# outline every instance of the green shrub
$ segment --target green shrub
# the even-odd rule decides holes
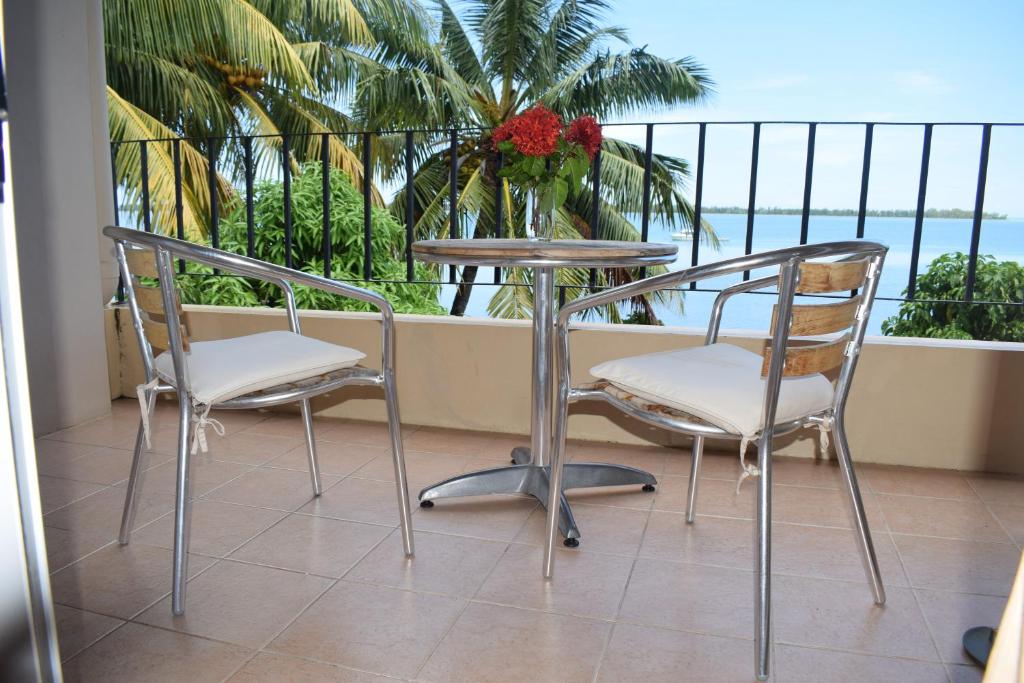
[[[929,265],[927,272],[917,278],[916,300],[902,303],[897,315],[883,321],[882,330],[885,335],[980,340],[1024,342],[1024,308],[1016,306],[935,302],[963,300],[965,294],[969,258],[965,253],[957,252],[940,256]],[[981,302],[1021,302],[1024,298],[1024,267],[1013,261],[997,262],[992,255],[981,255],[978,259],[973,300]]]
[[[404,227],[386,210],[374,207],[371,212],[372,275],[378,281],[353,283],[384,295],[397,312],[443,314],[444,310],[438,302],[440,286],[406,283]],[[330,173],[331,278],[342,280],[361,280],[363,276],[363,198],[343,171],[332,169]],[[322,242],[322,176],[320,164],[305,164],[291,182],[292,232],[292,262],[295,269],[310,273],[323,275]],[[188,274],[178,277],[183,303],[240,306],[284,306],[280,289],[273,285],[240,277],[214,276],[211,269],[197,264],[188,264]],[[266,180],[254,188],[254,258],[272,263],[285,264],[283,182]],[[347,311],[373,311],[371,304],[296,285],[295,295],[298,308]],[[220,249],[245,255],[247,243],[245,204],[239,202],[237,207],[220,221]],[[437,280],[437,275],[431,267],[417,262],[414,267],[414,278],[419,281]]]

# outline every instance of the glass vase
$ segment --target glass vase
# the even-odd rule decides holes
[[[539,207],[539,191],[535,188],[531,188],[528,193],[529,216],[528,227],[528,239],[539,241],[552,241],[554,238],[555,220],[553,211],[541,211]]]

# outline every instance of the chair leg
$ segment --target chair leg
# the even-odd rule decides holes
[[[406,557],[412,557],[414,553],[414,547],[407,479],[401,430],[401,424],[398,405],[397,391],[394,374],[386,373],[384,381],[385,402],[387,407],[389,432],[392,450],[397,495],[400,514],[400,524],[404,550]]]
[[[309,399],[305,399],[300,402],[300,406],[304,427],[311,481],[314,496],[320,496],[322,492],[320,473],[315,441],[312,413]]]
[[[566,393],[560,389],[555,408],[555,421],[550,463],[549,485],[546,524],[546,535],[543,566],[543,577],[550,580],[553,576],[555,557],[555,549],[559,533],[559,523],[564,496],[562,495],[568,411],[568,398]]]
[[[760,475],[758,480],[757,501],[756,545],[755,573],[756,577],[755,608],[755,657],[756,675],[759,680],[767,680],[770,666],[771,632],[771,534],[772,512],[771,507],[772,479],[771,465],[772,449],[772,435],[766,430],[759,443],[758,464]]]
[[[179,396],[180,412],[177,463],[176,496],[174,518],[173,562],[172,573],[172,611],[174,615],[180,615],[184,613],[188,572],[188,555],[191,503],[190,480],[190,451],[192,436],[192,409],[187,394],[181,392]]]
[[[144,446],[145,434],[142,418],[140,418],[129,477],[126,489],[125,500],[118,540],[121,545],[125,545],[129,543],[137,507],[137,493],[141,484],[143,461],[146,455]],[[148,417],[152,418],[153,406],[156,395],[156,391],[150,391],[147,397],[147,409],[149,413]]]
[[[695,520],[695,514],[698,484],[704,441],[704,436],[697,435],[693,437],[690,476],[688,487],[687,509],[686,520],[688,524],[693,524]]]
[[[885,592],[872,539],[851,457],[845,431],[844,416],[840,413],[833,421],[832,431],[838,458],[844,478],[858,532],[861,551],[865,561],[868,577],[871,584],[876,604],[881,605],[885,603]]]

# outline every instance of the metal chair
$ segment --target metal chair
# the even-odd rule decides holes
[[[765,680],[769,672],[770,628],[772,438],[811,425],[832,433],[876,604],[885,604],[884,590],[846,438],[845,407],[887,247],[868,241],[847,241],[795,247],[746,256],[648,278],[573,301],[561,308],[556,325],[558,391],[543,573],[546,578],[553,576],[569,403],[598,399],[643,422],[693,436],[686,521],[694,523],[702,450],[706,438],[740,440],[742,453],[747,441],[758,443],[757,467],[744,464],[744,474],[758,474],[755,573],[755,660],[757,678]],[[591,370],[601,381],[573,389],[570,384],[569,325],[571,314],[650,292],[765,267],[778,267],[778,274],[738,283],[721,291],[714,304],[704,346],[610,361]],[[717,340],[724,304],[735,294],[777,287],[770,339],[761,355]],[[858,291],[831,304],[794,304],[795,294],[819,294]],[[790,337],[829,335],[846,330],[841,336],[790,343]],[[822,374],[839,367],[834,384]]]
[[[144,449],[149,437],[149,421],[157,394],[177,391],[179,410],[172,585],[172,610],[177,616],[184,612],[187,575],[190,515],[190,457],[199,446],[205,450],[205,427],[217,423],[208,417],[210,409],[252,409],[299,402],[303,421],[313,494],[318,497],[322,492],[309,399],[347,385],[382,385],[387,410],[405,555],[413,555],[413,540],[395,380],[395,334],[391,304],[377,294],[350,285],[219,250],[137,230],[108,226],[102,232],[113,240],[128,303],[145,370],[146,384],[138,388],[143,411],[135,444],[119,538],[120,544],[128,544],[133,523]],[[290,331],[268,332],[222,340],[190,343],[174,280],[174,259],[190,261],[279,286],[284,295]],[[291,282],[369,303],[380,309],[382,321],[382,367],[380,372],[356,365],[365,355],[355,350],[302,336]]]

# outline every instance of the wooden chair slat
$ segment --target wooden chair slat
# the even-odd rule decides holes
[[[847,300],[831,304],[813,305],[793,305],[790,333],[791,336],[807,336],[825,334],[835,332],[852,327],[856,320],[857,311],[862,302],[862,296],[858,295]],[[778,312],[778,305],[774,305],[772,316],[771,332],[774,333],[776,325]]]
[[[846,334],[833,341],[797,346],[791,346],[787,348],[783,377],[801,376],[826,372],[842,364],[851,335]],[[771,348],[766,346],[763,353],[762,377],[768,374],[772,353]]]
[[[131,249],[125,248],[125,256],[129,271],[133,274],[140,277],[145,277],[158,278],[159,276],[154,252],[147,249]]]
[[[800,280],[796,289],[797,293],[805,294],[810,293],[826,293],[852,290],[863,286],[867,276],[870,258],[865,258],[857,260],[828,262],[805,262],[800,264]]]
[[[143,321],[143,326],[147,340],[149,341],[155,355],[170,348],[170,344],[169,327],[165,322],[161,322],[151,319]],[[180,332],[184,350],[189,351],[188,335],[184,327],[180,327]]]
[[[141,309],[151,316],[159,316],[163,318],[165,313],[163,303],[162,290],[158,287],[150,287],[142,285],[136,282],[133,285],[136,301],[140,309]]]

